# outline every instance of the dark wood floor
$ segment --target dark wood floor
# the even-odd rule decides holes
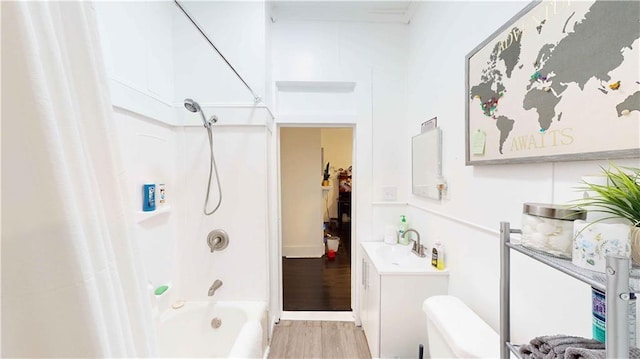
[[[339,228],[329,229],[328,233],[340,237],[340,244],[335,259],[331,260],[325,255],[320,258],[283,258],[283,310],[288,311],[351,311],[351,242],[350,223],[343,223]]]

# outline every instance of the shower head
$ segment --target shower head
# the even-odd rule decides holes
[[[201,109],[200,105],[195,101],[191,99],[188,98],[184,100],[184,105],[187,110],[194,113],[200,113],[204,127],[206,128],[210,128],[211,126],[211,122],[206,120],[205,116]]]
[[[184,104],[185,108],[191,112],[195,113],[201,111],[201,109],[198,103],[191,99],[188,98],[184,100]]]

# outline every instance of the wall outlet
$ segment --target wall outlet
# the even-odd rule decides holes
[[[397,187],[395,186],[385,186],[383,187],[382,188],[382,199],[385,201],[397,201]]]

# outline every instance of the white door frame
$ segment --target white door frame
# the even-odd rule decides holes
[[[283,284],[282,261],[282,207],[281,168],[280,157],[281,153],[280,142],[280,129],[284,127],[315,128],[352,128],[352,178],[356,178],[355,174],[358,170],[356,162],[356,151],[357,147],[356,138],[356,125],[355,120],[353,122],[341,123],[320,121],[316,122],[296,122],[276,123],[275,130],[276,152],[275,156],[277,179],[277,192],[276,196],[277,208],[277,245],[278,249],[276,252],[277,258],[270,258],[276,261],[278,270],[278,297],[280,312],[277,316],[278,322],[284,310],[283,305]],[[351,308],[355,312],[356,305],[356,286],[354,263],[356,263],[356,257],[357,247],[355,222],[356,218],[357,181],[352,181],[352,188],[351,215],[351,285]],[[330,120],[333,116],[326,116]],[[301,121],[306,116],[301,116]]]

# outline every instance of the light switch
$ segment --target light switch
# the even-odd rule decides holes
[[[397,187],[395,186],[386,186],[382,187],[382,197],[384,201],[396,201],[397,199]]]

